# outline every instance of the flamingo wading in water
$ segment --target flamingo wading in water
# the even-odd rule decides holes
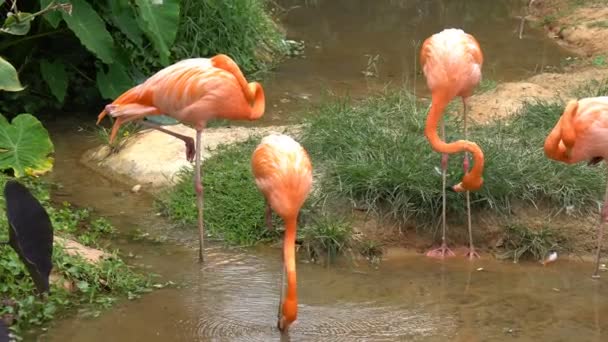
[[[587,161],[589,165],[594,165],[608,158],[608,96],[602,97],[586,98],[578,100],[571,100],[567,105],[561,117],[545,140],[544,149],[546,156],[550,159],[570,164]],[[593,278],[600,278],[598,274],[603,233],[603,226],[608,220],[608,185],[607,183],[598,231],[597,241],[598,241],[595,270],[593,274]]]
[[[210,58],[193,58],[180,61],[161,70],[141,84],[128,90],[111,103],[99,114],[97,124],[108,114],[116,119],[110,137],[110,144],[115,137],[121,124],[132,121],[141,120],[146,116],[166,114],[181,122],[193,126],[196,131],[196,148],[191,137],[179,134],[152,123],[141,122],[146,126],[171,135],[184,141],[186,145],[186,158],[191,162],[196,155],[194,182],[197,199],[199,239],[199,261],[203,261],[204,236],[203,213],[203,188],[201,180],[201,150],[202,132],[208,121],[213,119],[248,120],[257,120],[265,113],[265,98],[262,86],[256,82],[248,83],[238,66],[230,57],[221,54]]]
[[[295,261],[295,244],[298,214],[310,191],[312,184],[312,166],[308,154],[302,146],[290,137],[285,135],[272,134],[264,138],[254,151],[252,158],[252,171],[255,178],[256,185],[263,194],[269,206],[283,219],[285,226],[283,253],[283,267],[281,281],[281,301],[278,312],[278,328],[285,333],[292,322],[296,320],[297,314],[296,270]],[[287,292],[284,299],[283,297],[285,270],[287,274]]]
[[[446,225],[446,186],[448,154],[461,152],[465,151],[463,166],[465,174],[461,182],[452,187],[452,191],[461,192],[466,191],[466,199],[469,239],[469,250],[467,254],[470,258],[479,257],[474,248],[472,233],[469,191],[479,190],[483,183],[482,177],[484,164],[483,152],[478,145],[467,140],[467,101],[480,81],[482,76],[481,70],[483,62],[483,55],[479,45],[474,37],[459,29],[446,29],[433,35],[425,40],[421,48],[420,59],[428,87],[432,94],[432,103],[427,119],[425,130],[425,134],[434,150],[443,154],[441,163],[443,183],[442,228],[442,245],[437,249],[427,252],[427,256],[436,257],[454,256],[454,254],[447,246],[445,239]],[[456,96],[462,97],[464,125],[464,139],[451,143],[445,143],[445,123],[442,117],[443,112],[451,100]],[[474,164],[470,172],[467,152],[473,154]],[[441,119],[441,139],[437,133],[437,126]]]

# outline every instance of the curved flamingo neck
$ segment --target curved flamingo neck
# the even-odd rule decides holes
[[[256,82],[248,83],[242,72],[236,63],[229,57],[223,54],[219,54],[211,58],[212,65],[217,68],[219,68],[229,72],[235,77],[246,99],[250,106],[247,111],[250,114],[248,119],[253,120],[260,118],[263,114],[265,110],[265,95],[262,86]]]
[[[297,219],[297,215],[284,218],[286,228],[284,238],[284,244],[283,248],[284,258],[284,263],[287,279],[287,290],[283,302],[282,315],[280,324],[285,331],[292,322],[296,320],[297,316],[297,296],[296,275],[295,252],[295,244]]]
[[[457,191],[472,191],[477,190],[482,186],[483,182],[482,176],[484,165],[484,159],[483,152],[476,143],[465,140],[461,140],[451,143],[444,142],[439,136],[437,132],[438,125],[445,109],[452,98],[444,91],[435,91],[432,95],[432,101],[431,108],[427,117],[425,129],[425,134],[430,143],[432,148],[437,152],[451,154],[465,151],[470,152],[473,156],[474,165],[472,169],[464,175],[461,183],[457,184],[453,189]]]
[[[253,120],[260,118],[264,114],[265,108],[265,96],[263,88],[258,82],[253,82],[248,84],[248,90],[252,93],[253,101],[250,114],[250,119]]]

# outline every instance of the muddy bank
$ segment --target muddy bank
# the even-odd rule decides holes
[[[535,24],[543,26],[551,38],[561,45],[585,58],[591,59],[592,63],[605,65],[608,61],[604,59],[608,52],[608,0],[588,0],[584,1],[562,0],[535,0],[531,3],[529,19]],[[594,63],[593,58],[596,58]]]

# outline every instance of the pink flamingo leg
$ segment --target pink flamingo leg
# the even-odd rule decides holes
[[[466,191],[466,197],[467,219],[469,238],[469,246],[468,250],[465,255],[469,257],[469,261],[480,257],[478,253],[475,250],[473,243],[472,226],[471,219],[470,196],[470,192]],[[467,107],[466,98],[463,97],[462,101],[464,110],[463,109],[464,139],[467,140],[468,138],[467,113]],[[463,169],[466,174],[469,170],[469,156],[468,152],[465,152],[463,162]]]
[[[446,256],[456,256],[447,246],[446,239],[446,194],[447,174],[448,160],[448,154],[442,154],[442,159],[441,163],[442,171],[442,179],[443,183],[442,188],[443,201],[442,206],[442,243],[440,247],[436,249],[431,250],[426,253],[426,256],[436,258],[440,258],[442,259]],[[442,119],[442,124],[441,129],[442,139],[445,140],[445,121],[446,120]]]
[[[145,121],[141,121],[141,124],[150,128],[155,129],[162,132],[170,135],[184,141],[186,146],[186,157],[189,162],[193,162],[195,151],[194,140],[190,137],[180,134],[174,132],[164,128],[162,126]]]
[[[197,129],[196,134],[196,157],[194,179],[194,186],[197,197],[198,220],[199,240],[199,262],[203,263],[204,259],[203,255],[204,245],[204,235],[203,212],[203,197],[204,195],[203,190],[203,186],[201,180],[201,151],[202,131]]]
[[[592,278],[596,279],[600,278],[599,271],[600,260],[603,235],[604,226],[608,221],[608,182],[605,193],[603,206],[601,211],[601,215],[600,222],[598,228],[598,234],[597,239],[598,243],[596,255],[595,270]]]

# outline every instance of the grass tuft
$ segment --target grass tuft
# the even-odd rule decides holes
[[[325,257],[328,264],[332,262],[336,257],[342,254],[350,245],[352,230],[350,223],[343,218],[328,214],[324,214],[317,218],[312,223],[307,225],[300,229],[300,233],[302,237],[302,243],[303,247],[306,251],[309,258],[314,261],[318,261]]]
[[[538,261],[542,261],[548,254],[552,250],[557,251],[563,249],[565,244],[565,239],[544,225],[539,229],[535,229],[519,224],[510,224],[506,226],[503,247],[506,251],[498,256],[501,259],[505,259],[512,258],[514,263],[518,263],[520,259],[532,259]]]
[[[302,140],[303,145],[311,152],[313,163],[324,171],[319,186],[323,193],[322,200],[326,202],[347,198],[357,206],[403,223],[413,220],[427,227],[438,218],[441,200],[440,154],[432,151],[423,133],[428,105],[419,103],[407,92],[387,92],[351,106],[344,99],[321,105],[317,114],[310,119]],[[513,117],[485,126],[476,126],[471,130],[470,139],[478,143],[484,152],[486,163],[483,189],[471,193],[472,208],[485,209],[501,214],[510,214],[513,203],[521,201],[534,205],[545,200],[561,210],[567,208],[572,212],[587,212],[599,197],[605,177],[600,168],[566,165],[548,160],[542,151],[544,139],[563,111],[563,103],[536,102],[527,104]],[[454,184],[462,178],[462,154],[451,156],[448,171],[448,185]],[[448,193],[448,208],[451,218],[462,219],[464,211],[462,194]],[[458,116],[447,116],[447,140],[452,142],[463,137]]]

